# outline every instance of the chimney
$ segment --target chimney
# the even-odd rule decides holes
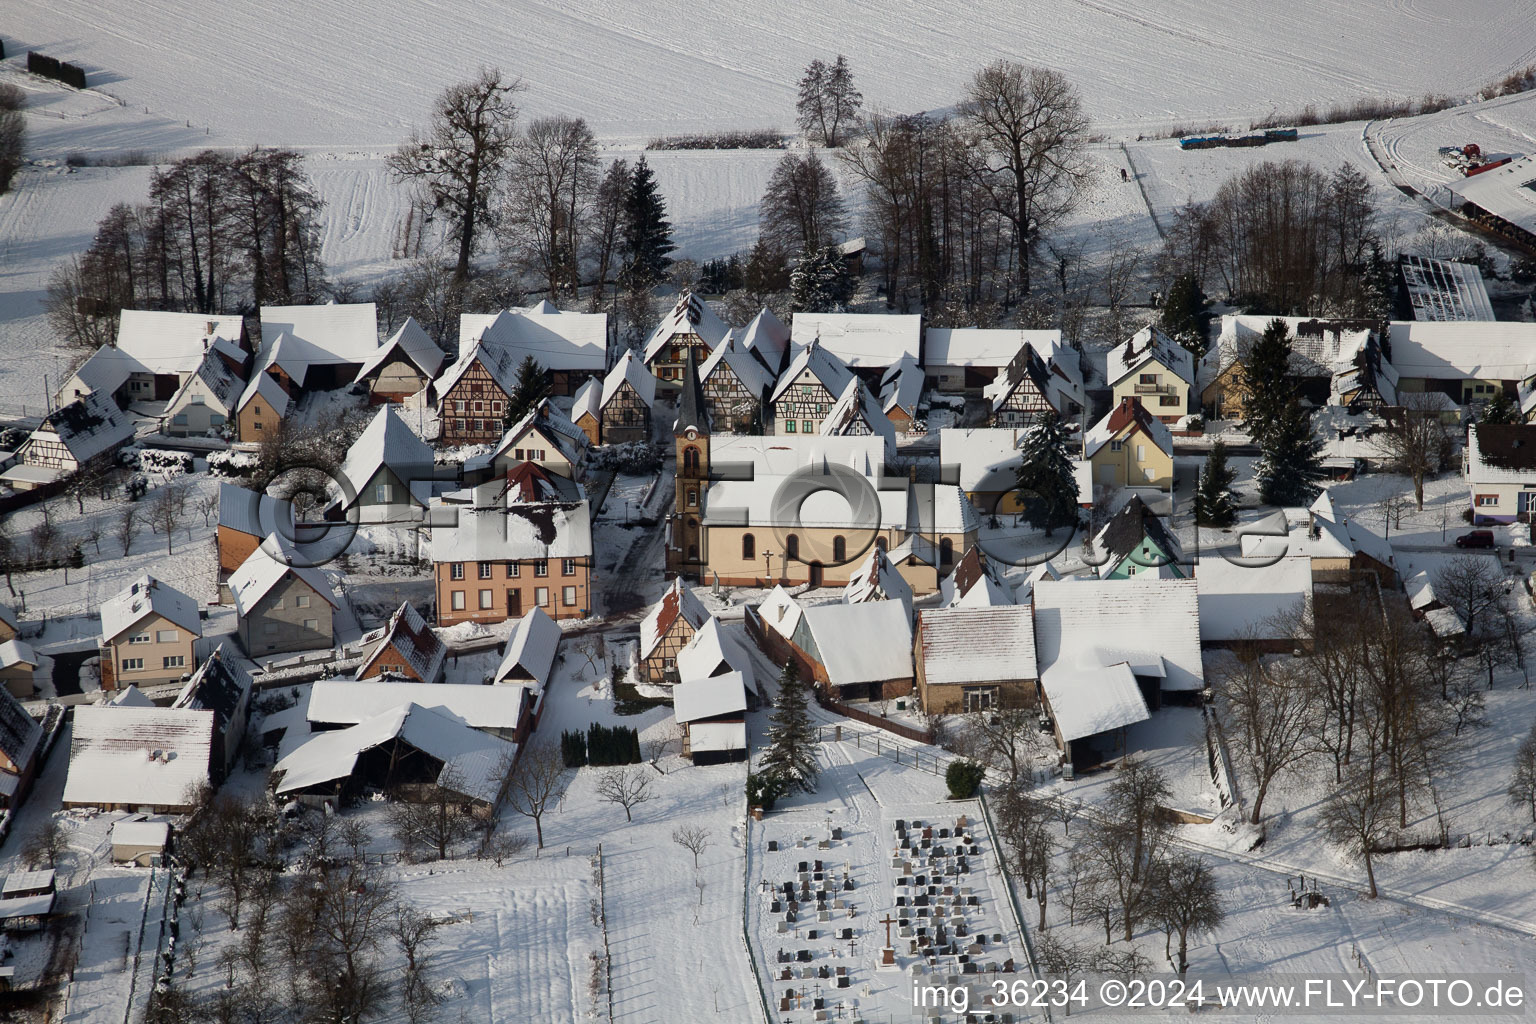
[[[212,337],[215,331],[216,325],[214,321],[210,320],[205,322],[205,337]]]

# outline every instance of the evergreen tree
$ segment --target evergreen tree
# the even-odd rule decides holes
[[[1297,397],[1296,385],[1289,373],[1291,342],[1285,321],[1277,319],[1271,321],[1240,362],[1239,377],[1245,412],[1244,427],[1256,443],[1263,445],[1267,437],[1295,402]]]
[[[1501,391],[1482,409],[1481,422],[1492,424],[1515,424],[1520,422],[1518,411],[1508,395]]]
[[[787,290],[789,286],[789,277],[784,253],[776,249],[760,235],[750,251],[743,270],[742,287],[755,295],[764,296]]]
[[[1058,527],[1071,526],[1077,524],[1079,498],[1078,487],[1064,432],[1054,416],[1043,416],[1033,425],[1021,440],[1019,447],[1023,454],[1023,462],[1018,472],[1016,484],[1024,506],[1024,516],[1031,526],[1044,529],[1048,537]]]
[[[1165,332],[1194,354],[1197,361],[1205,354],[1206,346],[1206,298],[1196,277],[1188,272],[1177,276],[1172,283],[1162,309],[1160,325]]]
[[[798,257],[790,274],[791,306],[793,312],[839,312],[852,295],[853,281],[838,246],[827,246],[820,249],[807,251]]]
[[[1208,455],[1194,499],[1194,511],[1196,523],[1203,526],[1224,527],[1232,525],[1236,520],[1237,512],[1230,488],[1237,474],[1227,464],[1228,453],[1223,441],[1217,440]]]
[[[769,747],[759,764],[759,773],[776,782],[782,792],[797,787],[807,792],[814,792],[819,768],[815,755],[816,736],[807,707],[809,695],[807,686],[794,662],[788,662],[780,676],[779,688],[768,730]]]
[[[1279,417],[1263,443],[1257,472],[1262,500],[1271,505],[1286,506],[1300,506],[1308,504],[1321,490],[1317,483],[1325,476],[1320,461],[1323,444],[1313,436],[1310,423],[1310,414],[1294,401]]]
[[[532,354],[525,356],[519,365],[517,382],[509,399],[504,423],[508,428],[517,423],[550,392],[547,372]]]
[[[649,289],[662,280],[671,261],[668,254],[676,249],[671,237],[671,226],[666,217],[665,199],[660,195],[653,173],[642,155],[636,164],[625,206],[622,236],[623,282],[631,291]]]

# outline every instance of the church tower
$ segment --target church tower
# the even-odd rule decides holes
[[[691,348],[687,354],[674,431],[676,461],[674,510],[669,517],[668,575],[699,578],[708,560],[702,521],[709,478],[710,424],[694,355]]]

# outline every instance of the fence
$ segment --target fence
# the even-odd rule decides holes
[[[611,1024],[614,1014],[612,976],[612,962],[607,923],[605,895],[604,861],[601,843],[597,843],[594,855],[596,870],[599,905],[604,947],[604,982],[607,994],[607,1019]]]
[[[1008,900],[1024,943],[1026,955],[1033,975],[1038,979],[1042,972],[1015,892],[1011,874],[1007,871],[1003,855],[1003,839],[993,820],[983,787],[978,793],[978,798],[987,826],[1000,879],[1008,896]],[[1050,1007],[1046,1005],[1043,1009],[1047,1024],[1051,1021]]]
[[[754,983],[758,991],[765,1024],[773,1021],[770,1009],[770,1003],[764,985],[755,947],[751,939],[749,923],[750,909],[753,898],[751,881],[752,873],[751,867],[753,846],[752,833],[753,822],[749,814],[745,820],[743,875],[742,937],[751,966]]]
[[[843,716],[919,743],[933,744],[935,737],[931,730],[914,728],[897,723],[885,718],[842,703],[828,696],[820,695],[817,702],[826,709]]]
[[[911,749],[889,741],[884,741],[876,734],[864,733],[854,729],[837,726],[818,726],[818,742],[844,741],[853,741],[859,749],[869,751],[903,765],[925,771],[942,777],[953,758],[945,759],[935,754]]]

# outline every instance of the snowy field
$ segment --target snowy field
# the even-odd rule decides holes
[[[1536,60],[1536,26],[1519,0],[1320,1],[1303,7],[1252,0],[1216,6],[1198,0],[1110,3],[1099,0],[1048,0],[1028,6],[994,0],[957,9],[936,0],[856,1],[830,6],[808,0],[707,11],[675,0],[622,6],[597,0],[544,1],[493,9],[469,0],[423,5],[317,0],[298,18],[268,0],[233,0],[211,10],[197,0],[107,6],[88,0],[19,0],[9,6],[4,27],[8,53],[35,49],[85,67],[95,88],[133,108],[210,131],[224,145],[390,146],[426,114],[434,94],[478,65],[498,65],[529,83],[524,103],[530,114],[584,115],[603,136],[639,138],[672,132],[792,124],[796,78],[810,59],[846,53],[869,105],[906,112],[948,106],[975,69],[1001,56],[1058,68],[1078,84],[1096,121],[1134,132],[1183,120],[1247,117],[1367,96],[1470,93],[1507,70]]]

